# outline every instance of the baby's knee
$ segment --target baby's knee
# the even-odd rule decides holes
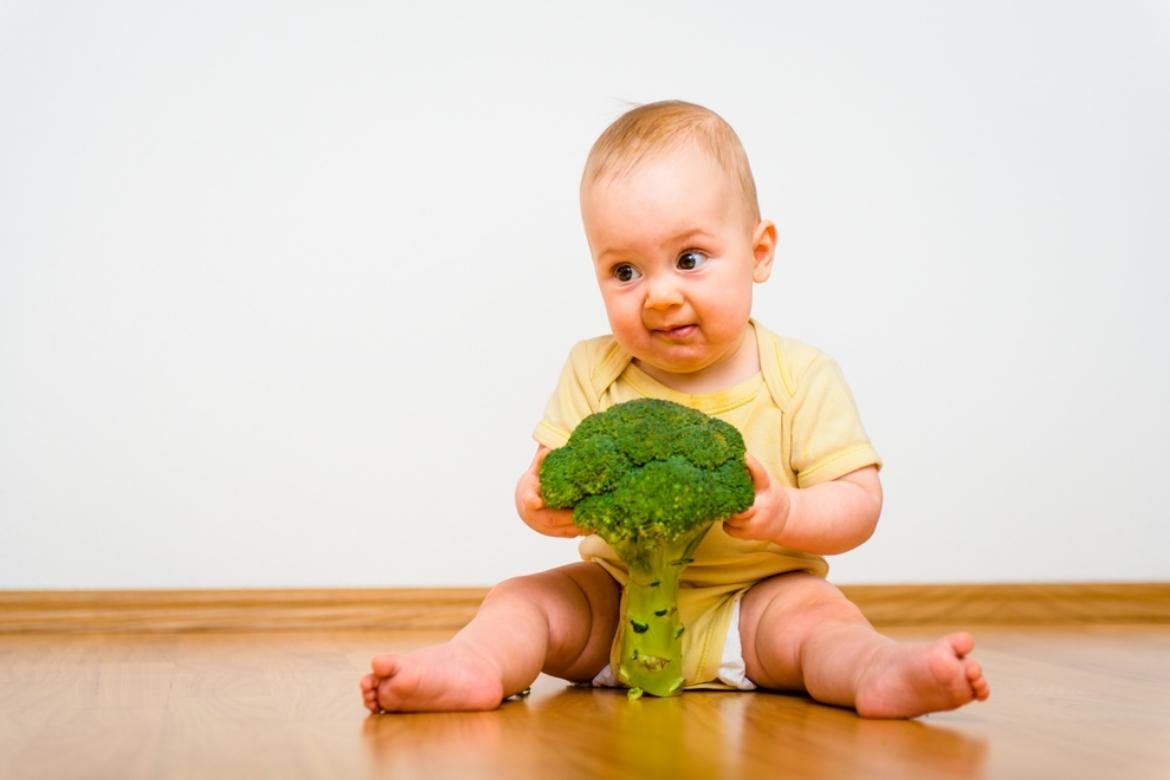
[[[484,603],[496,603],[504,601],[533,601],[540,595],[542,588],[541,584],[535,575],[524,575],[505,579],[488,590]]]
[[[765,583],[758,593],[748,595],[757,596],[759,600],[752,604],[752,612],[756,620],[770,619],[769,622],[789,622],[797,620],[810,621],[818,624],[867,622],[861,610],[844,596],[839,589],[819,577],[802,574],[783,575]]]
[[[559,604],[583,600],[579,589],[569,577],[557,570],[512,577],[501,582],[490,589],[484,603],[498,604],[503,603],[533,605],[546,607],[551,603]]]
[[[488,599],[497,600],[511,600],[516,599],[588,609],[596,602],[602,608],[612,605],[615,610],[620,594],[620,587],[609,574],[594,563],[578,563],[532,574],[516,576],[503,581],[489,590]]]
[[[868,621],[860,609],[841,594],[836,597],[813,601],[802,610],[798,610],[797,614],[812,622],[820,624],[863,624],[868,625]]]

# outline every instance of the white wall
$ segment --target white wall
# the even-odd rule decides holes
[[[477,585],[574,559],[573,543],[537,537],[513,517],[511,490],[534,448],[529,436],[572,341],[605,329],[574,202],[579,168],[592,138],[631,101],[679,97],[711,105],[739,129],[753,161],[764,209],[781,227],[777,275],[757,294],[757,316],[771,327],[823,347],[843,365],[886,466],[887,509],[871,543],[833,562],[839,582],[1170,579],[1170,518],[1165,491],[1170,393],[1170,10],[1156,2],[826,3],[576,3],[391,3],[123,2],[7,2],[0,13],[0,588]]]

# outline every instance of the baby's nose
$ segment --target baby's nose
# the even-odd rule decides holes
[[[653,280],[647,286],[647,294],[645,304],[646,308],[659,309],[677,305],[682,302],[682,295],[678,287],[667,280]]]

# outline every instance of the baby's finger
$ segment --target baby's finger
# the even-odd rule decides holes
[[[563,538],[572,538],[582,535],[582,531],[572,524],[567,525],[557,525],[549,526],[546,530],[547,535]]]
[[[547,456],[551,449],[540,444],[532,462],[531,467],[533,471],[538,471],[544,460]]]
[[[572,526],[574,525],[574,514],[572,510],[547,508],[542,510],[546,524],[550,526],[561,528]]]
[[[544,509],[545,505],[542,497],[538,491],[530,487],[525,486],[518,490],[516,498],[517,507],[523,512],[535,512]]]
[[[753,486],[756,492],[760,492],[765,489],[770,485],[770,477],[765,467],[753,456],[749,452],[745,456],[745,461],[753,482]]]
[[[726,521],[724,523],[724,530],[726,534],[734,538],[743,539],[750,538],[746,535],[749,533],[747,525],[734,525]]]
[[[756,510],[754,505],[741,512],[735,514],[725,519],[724,524],[736,527],[741,527],[747,524],[754,517]]]

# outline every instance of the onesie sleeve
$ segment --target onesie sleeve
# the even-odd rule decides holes
[[[819,352],[797,379],[795,391],[789,409],[791,432],[790,465],[796,476],[798,486],[803,488],[830,481],[866,466],[881,465],[880,457],[870,443],[862,424],[852,395],[836,363]]]
[[[592,341],[584,341],[574,346],[562,371],[557,387],[549,400],[543,417],[533,434],[538,443],[553,449],[563,446],[579,422],[589,415],[599,410],[592,376],[596,361],[593,353],[597,351],[597,345]]]

